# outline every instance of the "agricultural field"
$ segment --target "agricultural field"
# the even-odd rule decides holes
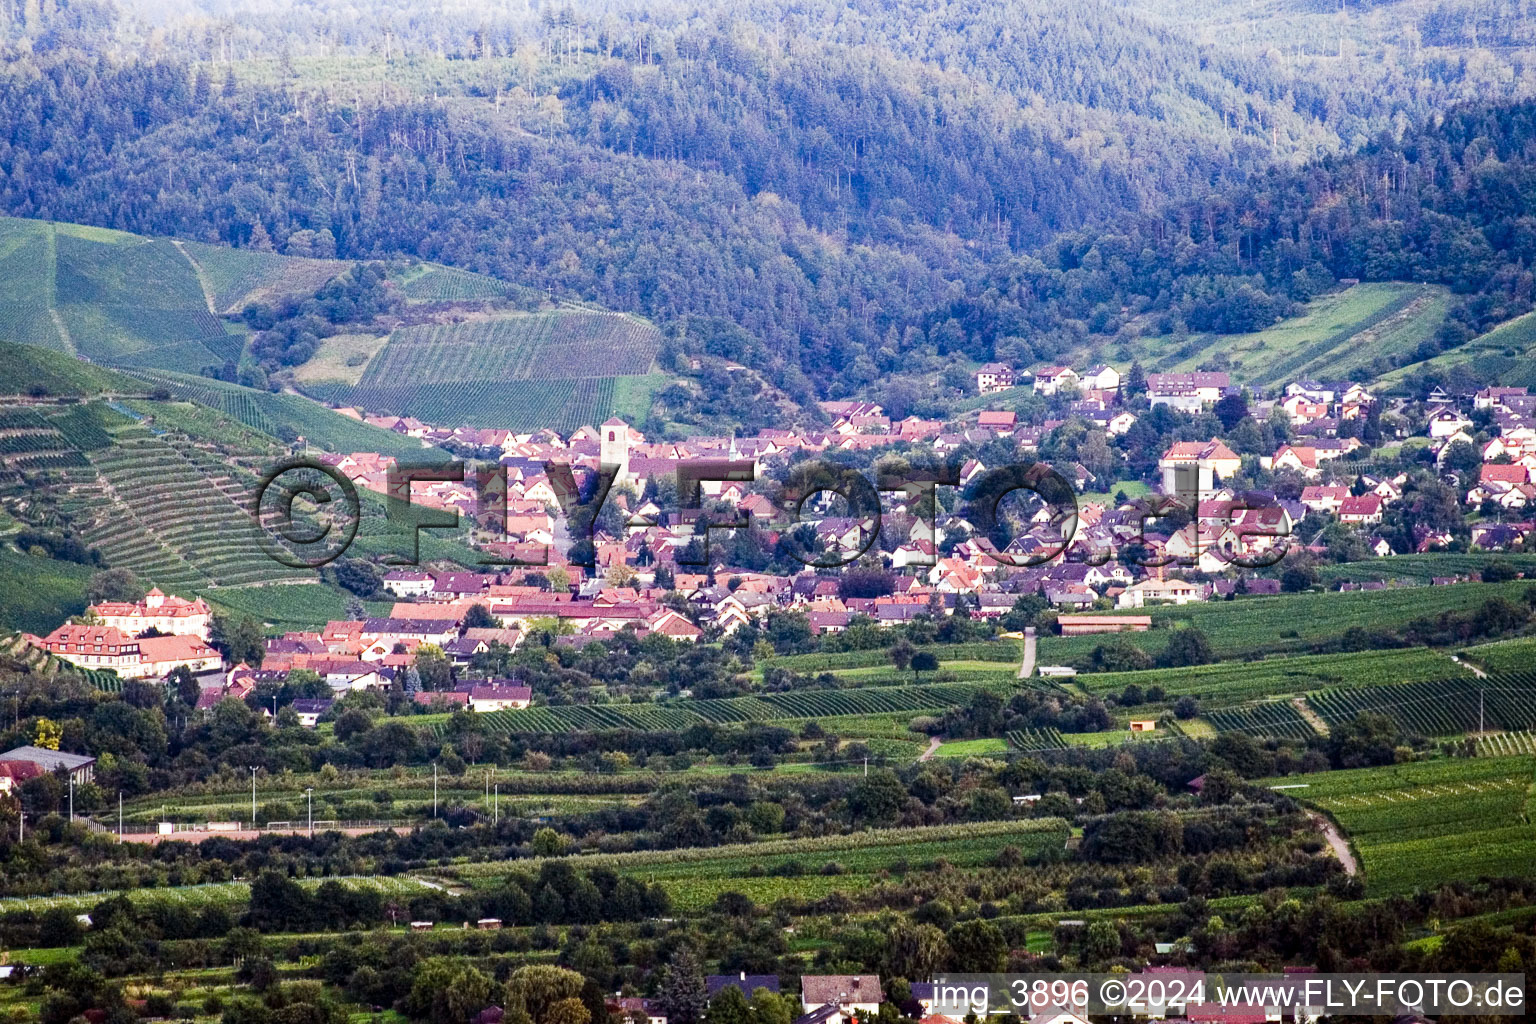
[[[492,277],[434,263],[417,263],[391,272],[389,279],[409,303],[416,304],[476,303],[498,300],[513,300],[525,307],[538,304],[541,296],[532,289],[507,283]]]
[[[1163,649],[1172,628],[1195,625],[1207,634],[1217,659],[1227,660],[1265,654],[1300,652],[1317,643],[1340,636],[1349,628],[1396,629],[1419,617],[1473,609],[1494,595],[1518,601],[1531,584],[1516,582],[1492,584],[1471,583],[1437,587],[1396,588],[1345,593],[1317,592],[1147,608],[1155,627],[1148,632],[1123,634],[1118,638],[1155,655]],[[1086,665],[1094,647],[1106,641],[1102,635],[1067,637],[1045,635],[1038,642],[1041,663]]]
[[[812,900],[833,891],[856,892],[882,883],[885,873],[900,874],[942,859],[959,868],[976,868],[990,863],[1004,847],[1012,846],[1028,857],[1061,845],[1069,833],[1065,823],[1058,819],[1040,819],[878,830],[852,834],[777,840],[718,847],[581,856],[571,860],[578,866],[606,866],[618,872],[663,884],[678,909],[693,912],[706,910],[722,892],[740,892],[765,905],[780,899]],[[437,874],[469,882],[475,888],[492,888],[511,871],[538,871],[540,860],[472,864],[444,869]],[[836,874],[825,870],[830,863],[838,866]]]
[[[1311,722],[1296,704],[1288,700],[1276,700],[1211,712],[1204,717],[1216,732],[1241,732],[1257,738],[1279,738],[1305,740],[1314,738],[1319,734]]]
[[[194,266],[173,242],[122,235],[109,241],[80,236],[64,227],[44,226],[54,232],[54,308],[63,324],[68,347],[99,363],[190,368],[218,366],[237,356],[242,343],[210,311]]]
[[[980,738],[964,740],[948,741],[941,744],[935,752],[935,757],[962,757],[1004,755],[1010,750],[1010,741],[1005,738]]]
[[[884,713],[916,713],[936,711],[967,703],[980,690],[998,690],[998,684],[941,683],[927,685],[895,686],[845,690],[801,690],[742,697],[671,701],[666,703],[544,706],[482,714],[479,718],[489,731],[505,733],[564,733],[612,729],[675,730],[703,721],[719,724],[817,719],[847,715],[862,716]],[[444,726],[446,717],[432,716],[431,725],[439,731]]]
[[[1482,727],[1505,730],[1524,730],[1536,728],[1536,671],[1524,669],[1480,679],[1468,676],[1445,680],[1359,689],[1331,690],[1307,697],[1307,702],[1330,728],[1365,712],[1379,713],[1395,720],[1406,733],[1430,737],[1456,735],[1477,731]]]
[[[1524,637],[1470,647],[1461,652],[1462,657],[1488,672],[1496,674],[1515,671],[1536,664],[1536,637]]]
[[[192,241],[176,243],[198,271],[214,311],[220,314],[236,313],[252,302],[261,301],[271,303],[288,297],[312,294],[347,267],[346,262],[285,256],[251,249],[239,249]]]
[[[1143,339],[1142,345],[1152,345],[1148,368],[1166,372],[1187,372],[1208,361],[1216,352],[1229,359],[1234,380],[1265,387],[1297,378],[1335,379],[1355,375],[1379,357],[1390,355],[1425,338],[1437,327],[1447,307],[1448,293],[1440,287],[1392,282],[1375,282],[1356,285],[1315,298],[1301,315],[1249,334],[1196,336],[1177,348],[1159,339]]]
[[[842,652],[822,652],[774,657],[757,663],[759,677],[763,668],[777,667],[803,674],[815,674],[823,672],[843,673],[849,670],[892,668],[887,646],[873,649]],[[935,644],[916,648],[932,653],[943,663],[968,661],[979,662],[1018,662],[1022,657],[1022,647],[1018,641],[1000,638],[995,640],[958,644]]]
[[[1536,854],[1536,826],[1529,820],[1532,785],[1536,782],[1536,763],[1528,757],[1490,757],[1471,759],[1448,759],[1267,780],[1267,784],[1299,787],[1285,790],[1290,796],[1328,812],[1348,834],[1361,860],[1368,894],[1374,896],[1404,893],[1450,881],[1490,876],[1526,874]]]
[[[61,352],[55,352],[32,345],[8,343],[8,335],[0,334],[0,395],[24,395],[37,388],[52,396],[78,396],[108,393],[143,394],[149,389],[144,383],[117,372],[82,362]]]
[[[347,618],[348,593],[328,584],[316,582],[278,587],[204,587],[197,592],[215,609],[253,618],[281,631],[321,629],[328,621]],[[363,605],[369,616],[385,616],[393,605],[392,601],[367,601]]]
[[[1063,749],[1067,744],[1060,732],[1052,727],[1048,729],[1025,729],[1012,731],[1007,734],[1006,741],[1011,748],[1024,753],[1049,750]]]
[[[20,552],[0,538],[0,632],[16,630],[45,635],[70,616],[85,611],[85,588],[95,570],[78,564]]]
[[[39,896],[0,898],[0,913],[24,910],[39,912],[60,907],[82,912],[88,910],[105,899],[122,895],[137,904],[157,902],[174,902],[195,909],[210,905],[240,907],[249,901],[250,886],[244,882],[224,882],[161,888],[137,888],[120,891],[105,891]],[[412,877],[366,876],[331,876],[327,878],[301,878],[298,883],[308,888],[316,888],[325,881],[336,881],[351,887],[376,889],[388,895],[410,896],[430,891],[432,887]]]
[[[367,364],[387,341],[387,336],[364,333],[335,334],[322,340],[314,356],[293,370],[295,380],[303,384],[336,384],[352,386],[358,383]]]
[[[533,429],[548,427],[565,432],[584,424],[595,424],[612,415],[619,402],[616,380],[644,377],[645,385],[626,384],[622,403],[634,415],[643,395],[646,406],[656,384],[650,371],[661,339],[652,325],[626,314],[563,310],[537,313],[513,314],[455,324],[411,326],[398,329],[364,367],[356,386],[311,385],[310,393],[333,404],[350,405],[372,412],[413,416],[431,423]]]
[[[1530,576],[1536,575],[1536,555],[1504,553],[1492,554],[1461,554],[1436,553],[1421,555],[1397,555],[1349,563],[1321,566],[1320,575],[1325,584],[1346,581],[1354,582],[1379,580],[1409,584],[1428,585],[1433,577],[1467,576],[1479,572],[1493,562],[1509,566]]]
[[[169,371],[133,371],[141,390],[163,389],[175,399],[197,403],[219,411],[253,429],[272,436],[302,438],[312,446],[338,452],[368,451],[432,461],[446,459],[448,454],[414,439],[341,415],[299,395],[264,392],[213,379]]]
[[[91,453],[90,458],[98,474],[104,499],[91,522],[82,525],[81,532],[89,542],[100,548],[111,564],[130,568],[161,586],[192,590],[208,585],[229,585],[310,579],[313,571],[291,569],[271,560],[263,547],[256,526],[243,506],[247,489],[237,480],[199,465],[177,448],[151,437],[128,437],[125,431],[115,446]]]
[[[1268,658],[1251,662],[1231,661],[1193,667],[1134,672],[1081,674],[1072,681],[1080,689],[1099,696],[1115,696],[1131,684],[1142,688],[1161,687],[1170,701],[1185,695],[1197,697],[1205,708],[1215,708],[1276,696],[1286,696],[1329,687],[1348,686],[1371,686],[1415,680],[1437,680],[1463,672],[1448,656],[1428,648],[1390,650]]]
[[[1536,351],[1536,313],[1528,313],[1503,323],[1467,343],[1423,361],[1397,369],[1383,377],[1384,383],[1405,384],[1413,378],[1432,371],[1445,371],[1457,366],[1465,366],[1480,379],[1509,386],[1536,387],[1536,375],[1532,371],[1532,358]]]

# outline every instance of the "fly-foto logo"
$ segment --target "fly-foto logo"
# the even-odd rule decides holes
[[[1079,540],[1084,526],[1076,490],[1063,475],[1045,462],[1018,463],[988,470],[963,485],[956,464],[878,472],[873,480],[856,469],[825,460],[801,461],[765,488],[772,512],[759,518],[705,499],[706,485],[757,483],[754,461],[713,459],[679,463],[675,473],[677,506],[667,518],[672,530],[700,541],[677,552],[678,565],[708,565],[711,533],[721,530],[757,530],[773,536],[777,549],[809,568],[834,568],[851,564],[873,549],[888,523],[884,495],[923,527],[908,532],[930,538],[905,565],[936,565],[939,510],[948,503],[968,534],[986,539],[983,556],[1006,567],[1025,568],[1071,559],[1099,565],[1114,560],[1149,568],[1178,564],[1203,568],[1260,568],[1276,564],[1287,554],[1291,522],[1283,507],[1270,495],[1218,499],[1194,466],[1174,467],[1174,492],[1130,502],[1117,513],[1116,527]],[[286,565],[320,567],[344,554],[356,537],[363,511],[354,486],[336,469],[306,458],[281,463],[263,478],[251,505],[270,556]],[[413,483],[463,483],[471,491],[477,524],[506,523],[509,490],[505,466],[455,462],[393,465],[387,474],[386,522],[409,539],[408,554],[388,560],[395,565],[419,564],[421,529],[459,529],[458,509],[425,508],[411,500]],[[623,465],[605,464],[579,475],[569,463],[548,462],[543,469],[564,520],[564,562],[593,566],[599,518],[618,486],[628,484]],[[547,543],[513,557],[483,553],[482,566],[539,566],[551,564]],[[642,529],[655,524],[630,520],[624,527]]]

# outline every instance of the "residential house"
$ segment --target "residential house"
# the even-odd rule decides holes
[[[1112,367],[1105,364],[1100,364],[1089,367],[1081,377],[1081,384],[1084,389],[1103,391],[1118,391],[1122,382],[1121,374]]]
[[[1179,605],[1206,600],[1206,587],[1178,579],[1148,579],[1126,588],[1117,599],[1117,608],[1137,608],[1159,603]]]
[[[334,699],[322,698],[297,698],[292,701],[290,705],[298,717],[301,726],[308,728],[315,728],[320,718],[330,710],[334,703]]]
[[[978,369],[976,375],[976,381],[978,392],[982,394],[986,394],[1008,389],[1014,387],[1016,383],[1014,370],[1005,364],[993,362],[985,364]]]
[[[1377,495],[1372,493],[1347,498],[1339,505],[1338,516],[1340,522],[1359,525],[1380,523],[1382,519],[1382,499]]]
[[[1310,485],[1303,488],[1299,501],[1310,510],[1327,514],[1335,514],[1343,501],[1350,496],[1349,488],[1344,486],[1326,486]]]
[[[803,1010],[808,1013],[826,1006],[836,1007],[841,1013],[877,1014],[883,996],[879,975],[826,975],[826,976],[801,976],[801,1002]],[[841,1020],[832,1020],[827,1024],[841,1024]]]
[[[23,745],[0,754],[0,762],[28,762],[35,765],[43,772],[48,773],[63,770],[78,784],[92,781],[97,758],[29,745]]]
[[[385,574],[383,578],[383,588],[396,596],[405,598],[430,596],[434,589],[434,577],[425,571],[396,569]]]
[[[776,994],[781,990],[778,976],[774,974],[753,975],[743,971],[737,974],[711,975],[706,976],[706,993],[710,1001],[726,988],[737,988],[748,1000],[758,988],[765,989]]]
[[[1214,494],[1216,480],[1235,475],[1241,468],[1241,458],[1218,439],[1205,442],[1176,442],[1163,454],[1158,463],[1162,476],[1164,494],[1173,495],[1187,492],[1189,484],[1197,483],[1199,496],[1202,500]]]
[[[1452,407],[1442,407],[1428,418],[1429,437],[1436,439],[1449,438],[1456,434],[1470,431],[1473,426],[1471,419]]]
[[[527,708],[531,703],[531,687],[524,685],[510,684],[499,681],[493,681],[481,684],[473,684],[468,687],[469,703],[470,710],[479,713]]]
[[[1068,366],[1046,366],[1034,372],[1033,389],[1036,393],[1048,396],[1054,395],[1064,388],[1077,388],[1081,378]]]

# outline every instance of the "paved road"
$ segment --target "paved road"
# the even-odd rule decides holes
[[[1034,627],[1029,627],[1025,629],[1024,644],[1024,651],[1021,665],[1018,675],[1019,680],[1031,677],[1034,672],[1036,659],[1037,641]]]

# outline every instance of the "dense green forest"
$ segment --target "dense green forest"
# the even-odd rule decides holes
[[[1427,357],[1527,307],[1523,106],[1484,112],[1455,104],[1529,96],[1525,17],[1487,16],[1480,5],[1404,5],[1399,19],[1324,18],[1304,5],[1259,17],[1252,46],[1199,42],[1200,29],[1234,13],[1221,4],[1206,17],[1102,3],[1032,11],[968,3],[767,4],[726,14],[665,5],[488,7],[476,19],[371,6],[372,18],[325,6],[277,19],[210,15],[196,8],[51,2],[7,4],[2,24],[15,44],[0,71],[0,206],[6,213],[285,251],[296,233],[330,230],[340,259],[412,254],[655,318],[681,346],[744,361],[797,400],[887,389],[953,364],[954,355],[1029,363],[1073,352],[1133,356],[1138,335],[1261,328],[1342,277],[1444,281],[1466,296],[1432,343],[1395,363]]]

